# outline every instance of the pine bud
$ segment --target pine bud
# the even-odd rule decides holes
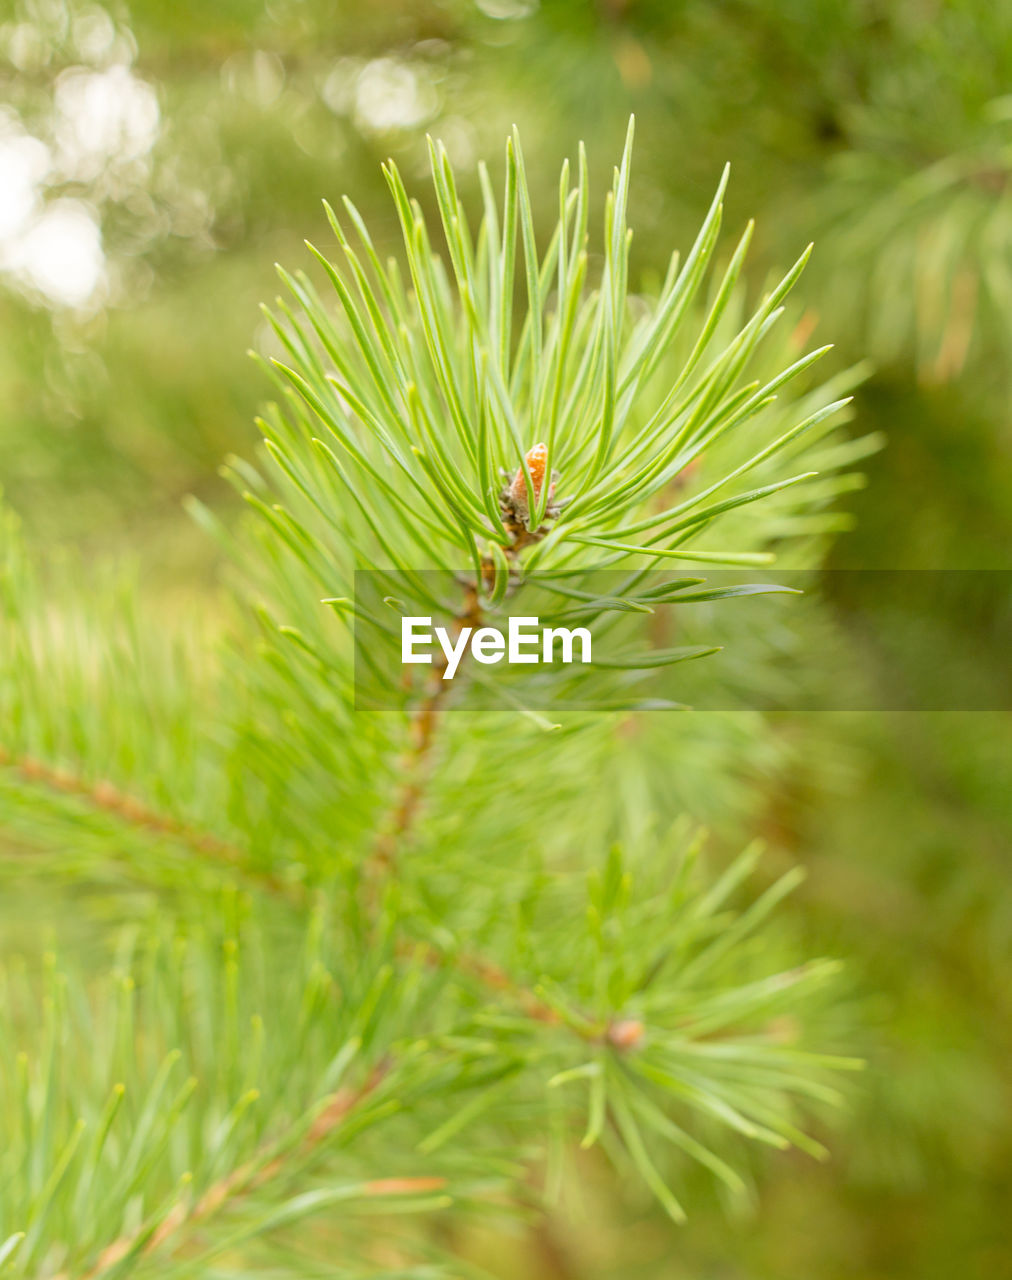
[[[612,1047],[622,1051],[631,1051],[641,1047],[645,1033],[645,1028],[642,1022],[637,1019],[620,1019],[611,1023],[606,1034],[606,1040]]]
[[[525,459],[532,481],[535,499],[539,500],[546,475],[548,451],[545,443],[537,443],[527,453]],[[527,490],[524,472],[522,467],[517,470],[510,486],[509,495],[512,502],[518,508],[527,508]],[[554,494],[555,485],[552,480],[549,490],[549,498]]]

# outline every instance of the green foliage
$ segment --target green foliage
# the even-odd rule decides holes
[[[684,1215],[660,1174],[666,1143],[712,1171],[737,1196],[746,1190],[740,1175],[713,1151],[723,1130],[781,1148],[793,1141],[820,1156],[825,1151],[795,1127],[793,1097],[839,1102],[821,1075],[859,1064],[797,1049],[787,1010],[804,1009],[826,966],[811,965],[754,979],[742,945],[794,879],[778,883],[742,915],[726,912],[727,898],[756,862],[753,849],[707,890],[693,882],[696,845],[665,868],[661,883],[636,886],[615,853],[591,880],[587,904],[590,927],[563,939],[557,976],[544,975],[536,1003],[490,1004],[480,981],[397,947],[392,912],[381,937],[365,948],[323,907],[309,912],[301,946],[292,927],[257,919],[234,894],[212,899],[226,926],[184,924],[171,936],[153,918],[120,937],[115,974],[90,991],[46,956],[41,975],[16,967],[5,974],[1,1105],[12,1119],[0,1167],[3,1234],[13,1229],[9,1273],[200,1275],[222,1255],[242,1254],[253,1267],[291,1251],[290,1270],[312,1263],[316,1274],[349,1274],[344,1262],[329,1268],[292,1229],[310,1215],[325,1214],[366,1261],[379,1257],[369,1215],[477,1209],[486,1198],[506,1193],[523,1171],[503,1140],[510,1131],[570,1128],[585,1109],[567,1098],[581,1082],[589,1092],[584,1146],[620,1135],[634,1164],[677,1219]],[[685,975],[676,988],[664,980],[673,965]],[[669,1112],[690,1117],[682,1129]]]
[[[881,361],[897,361],[910,354],[925,380],[945,382],[961,373],[969,359],[995,358],[989,334],[1007,325],[1012,312],[1012,279],[1008,269],[1009,175],[1009,137],[1012,126],[1012,98],[1000,98],[987,104],[981,128],[963,150],[943,155],[913,173],[892,155],[857,154],[840,157],[838,181],[833,193],[840,267],[831,280],[854,324],[867,334]],[[866,274],[866,288],[858,295],[842,288],[855,263],[861,263]]]
[[[8,832],[32,847],[38,868],[73,870],[96,886],[125,876],[160,889],[179,922],[174,933],[152,925],[120,942],[113,1008],[77,978],[13,976],[7,1042],[34,1046],[3,1068],[4,1111],[18,1117],[5,1155],[2,1229],[13,1274],[200,1274],[219,1253],[254,1265],[256,1238],[281,1261],[296,1223],[316,1215],[357,1241],[366,1264],[382,1262],[353,1210],[379,1200],[384,1213],[519,1199],[531,1158],[560,1157],[577,1134],[634,1169],[674,1219],[685,1213],[671,1186],[696,1161],[737,1197],[748,1187],[735,1150],[743,1140],[825,1154],[802,1127],[804,1111],[841,1101],[826,1075],[857,1063],[810,1050],[804,1021],[821,1022],[833,962],[796,963],[794,944],[766,919],[799,878],[789,871],[743,908],[739,890],[758,857],[753,846],[710,883],[696,879],[694,842],[634,747],[607,795],[587,795],[612,752],[609,717],[572,717],[554,735],[515,713],[453,718],[432,688],[391,716],[355,712],[349,624],[353,567],[471,569],[475,599],[487,599],[490,563],[521,579],[530,565],[622,564],[634,571],[660,554],[727,563],[766,562],[799,517],[823,511],[847,482],[833,475],[856,451],[828,443],[825,423],[844,404],[825,388],[772,402],[823,353],[797,354],[744,381],[804,259],[744,317],[736,284],[748,233],[702,301],[721,216],[722,185],[695,245],[652,303],[627,293],[629,145],[606,200],[601,280],[587,286],[589,194],[585,161],[571,193],[564,167],[556,232],[539,258],[518,138],[508,143],[502,215],[486,175],[484,221],[471,236],[444,149],[432,147],[433,174],[451,266],[433,250],[423,216],[391,166],[388,177],[404,232],[407,275],[381,260],[352,206],[358,251],[332,219],[348,267],[324,265],[338,308],[326,308],[307,276],[284,277],[302,308],[276,321],[282,400],[264,420],[271,480],[236,458],[229,467],[253,512],[238,536],[218,528],[235,555],[241,602],[218,658],[179,649],[124,612],[121,593],[46,612],[47,594],[24,563],[13,520],[5,525],[6,729],[2,815]],[[327,1262],[328,1225],[282,1273],[348,1274],[350,1264]],[[558,477],[558,506],[525,461],[541,430]],[[223,939],[212,925],[222,875],[243,886]],[[527,501],[498,506],[499,469],[522,474]],[[805,492],[803,442],[830,462],[829,476]],[[719,550],[725,518],[735,528],[735,551]],[[670,486],[699,459],[681,493]]]
[[[409,304],[396,267],[383,268],[352,205],[373,281],[332,214],[331,221],[349,264],[348,280],[323,257],[347,325],[344,342],[304,276],[285,279],[335,369],[330,373],[304,324],[291,314],[288,328],[272,316],[276,331],[298,368],[275,362],[341,448],[336,457],[324,440],[315,444],[369,524],[371,539],[353,508],[343,518],[355,524],[347,540],[361,564],[375,565],[379,554],[397,566],[458,567],[462,551],[479,570],[483,540],[509,541],[498,501],[502,467],[523,472],[529,510],[524,527],[534,534],[545,521],[551,486],[535,493],[525,458],[537,434],[545,435],[549,473],[558,463],[567,505],[542,546],[520,557],[525,567],[567,565],[571,542],[617,551],[603,564],[620,563],[663,542],[652,554],[671,555],[725,508],[703,502],[843,407],[844,400],[823,406],[688,499],[645,515],[646,505],[721,437],[744,426],[771,404],[775,393],[826,350],[804,356],[765,384],[739,384],[742,372],[804,264],[802,258],[720,350],[707,350],[730,301],[752,229],[747,229],[717,289],[701,331],[677,376],[655,376],[705,277],[719,229],[723,183],[684,266],[673,258],[663,290],[650,311],[631,325],[626,300],[629,237],[626,224],[630,145],[607,198],[602,279],[588,300],[583,299],[589,194],[583,155],[577,189],[570,194],[568,164],[560,182],[560,220],[542,259],[538,259],[521,152],[515,138],[508,147],[502,240],[487,173],[485,213],[473,249],[444,148],[433,147],[433,176],[456,285],[432,250],[421,209],[410,202],[395,166],[387,171],[402,228],[414,298]],[[269,449],[310,497],[314,490],[291,456],[307,434],[314,443],[313,419],[296,405],[296,425],[267,424]],[[527,305],[514,351],[511,320],[522,249]],[[767,496],[764,487],[735,496],[734,506]],[[802,473],[776,482],[777,489],[810,478]],[[383,456],[394,464],[392,482],[377,463]],[[407,499],[411,495],[425,503],[426,521]]]
[[[271,260],[303,266],[306,234],[345,272],[318,198],[351,190],[383,264],[400,239],[379,161],[393,155],[443,254],[438,202],[427,182],[427,131],[446,140],[470,226],[484,203],[473,158],[493,155],[515,121],[524,137],[536,246],[544,254],[558,213],[557,157],[583,136],[591,175],[607,174],[632,110],[638,118],[628,293],[634,320],[656,303],[672,243],[689,248],[725,159],[733,165],[723,221],[736,234],[753,213],[758,227],[711,351],[723,350],[810,236],[817,242],[803,294],[755,351],[752,377],[768,381],[805,353],[816,314],[848,365],[870,353],[882,369],[860,392],[859,427],[889,434],[864,491],[823,506],[863,447],[840,430],[771,458],[749,488],[814,468],[823,476],[725,513],[695,548],[777,555],[779,565],[829,563],[862,568],[1005,567],[1008,563],[1007,119],[1012,47],[1007,9],[988,0],[883,3],[505,0],[272,0],[269,5],[10,0],[0,17],[0,482],[25,523],[28,554],[5,532],[1,557],[17,581],[0,614],[0,958],[24,950],[34,990],[47,936],[104,1026],[109,948],[121,922],[198,920],[216,940],[220,881],[236,879],[256,902],[258,923],[303,922],[302,885],[332,889],[336,901],[398,801],[400,721],[348,716],[344,629],[317,601],[344,593],[337,570],[316,583],[264,523],[237,536],[238,576],[267,611],[263,624],[225,613],[213,589],[214,547],[179,509],[191,490],[232,530],[235,515],[213,469],[227,452],[247,453],[248,425],[264,390],[242,353],[248,343],[291,364],[255,305],[272,290]],[[676,1232],[640,1195],[641,1177],[610,1177],[595,1147],[571,1164],[550,1160],[551,1210],[508,1223],[454,1208],[432,1228],[458,1275],[475,1258],[494,1276],[693,1279],[705,1275],[990,1279],[1006,1270],[1008,945],[1006,731],[998,715],[779,716],[712,714],[567,719],[554,735],[535,734],[513,714],[487,720],[478,751],[466,716],[445,715],[432,750],[430,781],[407,861],[408,934],[452,950],[461,930],[532,983],[547,969],[575,992],[578,975],[550,968],[548,935],[518,961],[516,923],[537,884],[571,886],[558,910],[575,922],[586,905],[575,884],[617,839],[638,882],[675,814],[712,827],[705,884],[757,830],[768,840],[759,883],[801,861],[811,873],[759,932],[773,973],[807,954],[843,955],[866,995],[857,1011],[834,985],[831,1018],[808,1006],[809,1042],[853,1050],[858,1016],[872,1067],[828,1164],[762,1153],[761,1143],[715,1151],[761,1190],[761,1216],[743,1218],[714,1204],[714,1175],[688,1159],[666,1168],[667,1139],[648,1137],[649,1153],[691,1215]],[[347,1249],[361,1214],[304,1219],[281,1259],[250,1245],[258,1272],[313,1274]],[[38,230],[69,201],[101,248],[96,289],[82,306],[60,301],[76,262]],[[981,654],[974,624],[925,599],[917,652],[955,653],[999,689],[1007,674]],[[747,429],[770,440],[853,385],[820,392],[809,372]],[[324,524],[265,457],[239,484],[285,506],[323,542]],[[714,287],[705,283],[656,375],[674,382],[692,349]],[[708,449],[674,502],[745,461],[734,431]],[[537,1163],[546,1141],[495,1111],[495,1138]],[[797,597],[784,599],[792,646],[816,650],[821,632]],[[766,657],[737,635],[724,651],[747,687]],[[106,561],[138,556],[141,606],[128,603]],[[289,625],[335,660],[324,676],[300,658]],[[309,271],[337,329],[347,328],[324,271],[311,259]],[[585,1083],[554,1088],[575,1110],[566,1132],[582,1134]],[[594,196],[588,288],[601,281],[599,199]],[[42,1015],[29,1001],[17,1042],[35,1056]],[[403,1257],[426,1258],[432,1238],[418,1216]],[[514,304],[522,309],[527,279],[519,244]],[[53,544],[70,538],[84,546],[65,566]],[[353,1169],[347,1151],[327,1174],[336,1185]],[[243,940],[243,967],[263,943],[261,932]],[[700,1120],[665,1110],[702,1140]],[[337,532],[327,556],[345,565]],[[222,1254],[214,1273],[244,1267]]]

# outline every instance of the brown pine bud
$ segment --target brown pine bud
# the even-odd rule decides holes
[[[642,1022],[637,1019],[618,1019],[609,1025],[606,1035],[606,1040],[613,1048],[626,1052],[638,1049],[643,1043],[645,1032],[645,1028]]]
[[[527,453],[525,459],[530,474],[536,501],[540,498],[546,475],[548,452],[546,443],[537,443]],[[514,507],[527,507],[527,486],[522,466],[517,471],[510,485],[509,495]],[[555,487],[554,481],[551,481],[549,491],[549,499],[553,495]]]

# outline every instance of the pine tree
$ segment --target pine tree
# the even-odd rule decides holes
[[[355,569],[414,578],[431,569],[461,577],[461,610],[490,609],[506,583],[532,572],[604,565],[629,571],[631,607],[642,568],[682,561],[705,575],[709,566],[819,563],[852,462],[874,444],[838,435],[856,370],[819,384],[788,299],[808,252],[749,309],[739,278],[751,225],[715,275],[726,171],[696,241],[649,298],[628,289],[631,130],[605,201],[600,250],[591,252],[591,195],[585,155],[562,167],[555,233],[539,248],[519,137],[509,139],[501,192],[482,166],[483,217],[473,231],[443,146],[430,146],[439,229],[431,227],[392,162],[385,171],[405,244],[402,260],[382,261],[354,204],[327,213],[338,244],[333,258],[312,247],[317,274],[280,272],[287,294],[268,314],[279,343],[261,458],[225,468],[252,511],[236,528],[191,505],[230,553],[234,607],[225,637],[164,635],[117,581],[82,589],[79,567],[32,564],[10,513],[3,531],[0,818],[37,876],[81,878],[81,897],[106,913],[104,965],[68,949],[4,971],[0,1043],[0,1269],[13,1277],[471,1275],[456,1244],[477,1215],[537,1215],[577,1145],[600,1149],[620,1175],[629,1169],[676,1222],[696,1164],[733,1200],[752,1194],[758,1147],[827,1154],[812,1134],[856,1059],[839,1054],[833,960],[804,958],[774,908],[800,880],[796,869],[749,893],[760,844],[715,867],[682,804],[687,790],[726,794],[705,736],[763,732],[719,717],[701,727],[670,713],[544,715],[526,706],[457,717],[435,681],[409,690],[391,713],[354,708]],[[613,601],[587,600],[587,617],[599,617]],[[668,598],[693,599],[681,577]]]

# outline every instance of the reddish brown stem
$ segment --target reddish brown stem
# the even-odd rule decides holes
[[[285,1167],[284,1159],[276,1154],[278,1143],[264,1147],[247,1163],[213,1184],[190,1207],[181,1201],[165,1218],[140,1250],[142,1256],[148,1256],[180,1235],[183,1229],[203,1225],[223,1208],[271,1182]],[[388,1073],[390,1066],[381,1064],[374,1069],[364,1084],[356,1089],[343,1089],[334,1094],[317,1116],[297,1150],[304,1157],[333,1135],[349,1114],[380,1085]],[[447,1184],[445,1178],[424,1176],[378,1179],[364,1184],[363,1194],[368,1197],[404,1195],[441,1189]],[[142,1226],[138,1231],[123,1235],[103,1250],[95,1263],[79,1280],[99,1280],[134,1249],[143,1231]],[[61,1273],[53,1280],[70,1280],[70,1273]],[[175,1249],[181,1247],[183,1240],[176,1240]]]
[[[412,833],[424,795],[429,759],[435,741],[439,712],[449,690],[449,683],[442,678],[444,666],[436,662],[431,669],[427,686],[412,716],[409,727],[409,746],[400,763],[399,773],[403,779],[398,788],[390,824],[378,837],[366,870],[366,878],[373,883],[393,870],[402,844]],[[478,628],[483,618],[477,587],[468,586],[461,610],[453,620],[454,635],[458,635],[464,627]]]
[[[247,857],[239,847],[211,834],[200,831],[176,818],[162,813],[104,780],[92,782],[61,768],[53,766],[29,756],[19,757],[0,745],[0,767],[9,768],[26,782],[43,787],[52,792],[79,799],[93,809],[108,815],[130,827],[155,833],[173,839],[202,857],[210,857],[259,882],[276,893],[290,893],[291,889],[271,873],[252,867]]]

